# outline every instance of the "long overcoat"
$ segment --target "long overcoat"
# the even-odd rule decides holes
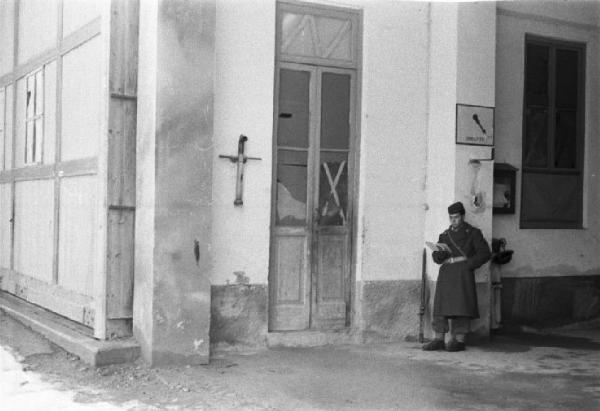
[[[479,318],[474,271],[488,261],[491,255],[489,246],[479,229],[465,222],[454,231],[451,227],[439,235],[439,242],[449,245],[452,253],[436,251],[433,254],[433,258],[436,263],[441,264],[434,299],[433,315],[449,317],[456,316],[475,318]],[[447,262],[449,257],[462,257],[466,257],[466,260],[452,263]]]

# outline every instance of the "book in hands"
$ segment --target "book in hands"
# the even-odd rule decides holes
[[[436,243],[428,242],[427,240],[426,245],[433,251],[446,251],[451,253],[451,249],[450,248],[447,244],[441,243]]]

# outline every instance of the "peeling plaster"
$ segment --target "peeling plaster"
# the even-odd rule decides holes
[[[244,271],[234,271],[233,273],[236,277],[235,283],[238,284],[248,284],[250,283],[250,279],[249,278]]]
[[[198,340],[194,339],[193,343],[194,347],[194,350],[197,351],[204,342],[203,338]]]

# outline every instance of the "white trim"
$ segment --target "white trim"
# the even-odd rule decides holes
[[[515,18],[521,20],[533,21],[546,24],[566,26],[577,29],[582,30],[595,32],[596,36],[600,29],[600,25],[581,23],[576,22],[563,19],[529,13],[519,12],[502,8],[503,7],[497,7],[497,15],[500,16]]]

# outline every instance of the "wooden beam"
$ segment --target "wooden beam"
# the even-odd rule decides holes
[[[63,287],[45,282],[23,274],[16,271],[0,268],[0,274],[4,277],[3,285],[3,289],[16,296],[43,307],[80,323],[85,324],[84,319],[84,313],[87,313],[88,319],[95,316],[90,314],[92,309],[92,298],[76,292],[67,290]],[[87,327],[93,326],[88,321]]]
[[[0,77],[0,87],[14,82],[37,68],[51,61],[58,59],[59,56],[66,54],[73,49],[85,43],[100,34],[101,19],[97,18],[71,34],[61,41],[60,45],[33,57],[20,65],[17,65],[18,39],[18,1],[15,7],[16,11],[15,32],[15,53],[14,67],[13,71]],[[60,36],[62,33],[62,28],[60,28]]]
[[[98,157],[90,157],[81,159],[71,160],[54,164],[38,164],[20,168],[0,171],[0,183],[7,183],[17,181],[35,180],[65,177],[69,177],[98,174]]]
[[[110,56],[111,28],[114,18],[112,0],[103,2],[101,14],[100,30],[102,34],[101,38],[103,54],[100,73],[101,89],[100,94],[101,98],[100,123],[100,139],[98,147],[97,211],[97,228],[95,232],[96,245],[95,254],[94,288],[93,293],[96,318],[94,326],[94,337],[103,340],[109,337],[107,330],[107,252],[108,227],[107,196],[107,143],[109,126],[110,96]]]
[[[63,61],[62,54],[58,54],[56,61],[57,70],[56,77],[55,120],[55,143],[54,164],[60,164],[62,128],[62,73]],[[60,210],[60,179],[55,172],[54,181],[54,232],[53,245],[54,249],[53,262],[53,271],[52,284],[58,284],[59,266],[59,248]],[[62,46],[63,30],[63,0],[59,0],[57,7],[59,8],[58,13],[57,45],[60,51]]]
[[[16,82],[13,78],[4,84],[13,83],[12,106],[11,145],[11,159],[10,168],[12,169],[15,165],[15,154],[17,121],[17,91]],[[18,48],[19,38],[18,34],[20,1],[15,1],[13,29],[13,42],[14,46],[13,57],[13,74],[16,70],[18,59]],[[11,208],[11,233],[10,268],[14,270],[14,257],[15,241],[14,230],[15,226],[14,222],[15,212],[15,181],[12,179],[11,186],[12,201]],[[3,84],[2,80],[0,78],[0,84]]]

